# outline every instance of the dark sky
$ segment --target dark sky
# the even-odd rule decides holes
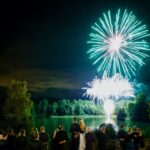
[[[89,38],[89,34],[91,30],[90,26],[101,17],[102,13],[108,11],[108,10],[115,11],[119,8],[125,9],[126,8],[130,11],[132,10],[136,16],[150,27],[150,2],[143,0],[139,1],[135,0],[72,0],[68,1],[64,0],[53,0],[46,1],[42,0],[41,2],[23,0],[19,2],[15,1],[6,1],[0,4],[0,77],[0,84],[4,85],[9,83],[11,79],[27,80],[31,91],[42,92],[46,92],[46,94],[50,96],[57,92],[60,97],[66,96],[70,92],[73,96],[78,95],[82,95],[81,88],[83,86],[96,75],[98,75],[95,68],[89,60],[86,52],[89,48],[86,42]],[[148,85],[150,81],[149,77],[150,73],[149,69],[150,63],[147,63],[141,70],[135,78]],[[55,92],[49,92],[53,90]]]

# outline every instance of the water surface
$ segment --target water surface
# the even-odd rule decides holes
[[[109,123],[113,124],[114,127],[117,132],[121,123],[125,124],[126,129],[127,131],[128,127],[132,127],[135,126],[140,128],[144,131],[142,132],[146,132],[146,135],[149,139],[150,137],[150,128],[149,123],[131,122],[133,121],[128,120],[124,122],[119,122],[115,119],[117,118],[108,118],[96,116],[79,116],[78,119],[79,122],[80,118],[84,119],[85,123],[87,127],[91,127],[94,130],[99,128],[100,124],[105,123]],[[64,126],[64,130],[67,131],[69,136],[70,136],[69,132],[70,126],[73,121],[73,116],[56,116],[54,117],[37,117],[35,121],[36,127],[38,128],[43,125],[46,127],[46,131],[51,134],[56,128],[59,124],[63,124]]]

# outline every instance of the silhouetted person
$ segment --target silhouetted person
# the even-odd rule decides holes
[[[9,150],[13,149],[14,150],[16,149],[16,137],[15,137],[13,129],[9,129],[8,132],[8,136],[6,141],[7,145],[7,149]]]
[[[37,128],[33,128],[33,132],[31,138],[33,141],[34,139],[36,134],[39,134],[39,132]]]
[[[71,149],[74,150],[78,150],[79,144],[79,139],[80,127],[78,123],[77,124],[77,119],[75,116],[73,122],[70,127],[70,131],[72,134],[72,142]]]
[[[7,145],[6,144],[6,138],[4,136],[5,133],[4,132],[1,128],[0,130],[0,150],[6,150],[7,146],[6,148]]]
[[[121,150],[126,150],[127,146],[127,140],[126,142],[127,138],[127,134],[125,130],[124,129],[124,125],[122,125],[121,124],[120,129],[118,132],[117,136],[120,143]]]
[[[139,135],[138,131],[136,127],[133,127],[132,139],[133,141],[133,150],[138,150],[139,142]]]
[[[141,150],[143,150],[145,146],[144,141],[144,137],[141,129],[139,127],[138,131],[139,137],[139,146]]]
[[[107,142],[108,138],[106,132],[105,126],[101,126],[98,133],[98,149],[101,150],[106,150]]]
[[[127,139],[127,150],[132,150],[133,146],[132,139],[132,128],[130,127],[128,128]]]
[[[27,138],[25,129],[21,129],[20,131],[20,135],[16,138],[16,142],[17,150],[25,150],[27,146],[28,140],[28,136]]]
[[[56,134],[56,138],[55,136],[56,140],[57,150],[66,150],[66,145],[67,147],[66,143],[67,145],[67,134],[64,130],[63,125],[59,125],[58,129],[59,127],[59,130]]]
[[[59,128],[60,130],[59,125],[54,131],[52,137],[52,150],[57,150],[58,149],[57,146],[58,146],[56,137],[57,133],[58,131],[59,133]]]
[[[48,147],[49,137],[48,133],[45,132],[45,128],[46,127],[42,126],[40,128],[39,138],[42,143],[44,147],[44,150],[48,150]]]
[[[3,139],[3,136],[4,132],[1,128],[0,131],[0,141],[4,140]]]
[[[88,128],[88,131],[85,136],[86,140],[86,150],[93,150],[93,145],[95,141],[95,137],[93,133],[92,132],[91,128]]]
[[[33,136],[33,140],[32,140],[28,143],[27,150],[44,150],[43,144],[42,143],[39,139],[39,133],[38,132],[34,132]]]
[[[85,142],[85,133],[86,127],[85,123],[83,119],[80,119],[80,123],[79,124],[80,128],[79,141],[79,146],[78,150],[85,150],[86,143]]]

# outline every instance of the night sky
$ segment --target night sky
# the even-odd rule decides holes
[[[139,1],[135,0],[71,0],[73,1],[57,0],[41,1],[41,2],[23,0],[19,2],[11,1],[6,1],[0,4],[0,78],[0,84],[5,85],[9,84],[11,79],[25,80],[28,82],[31,92],[45,95],[50,97],[53,96],[61,98],[65,97],[72,98],[77,98],[82,96],[83,92],[81,88],[86,85],[86,82],[91,81],[98,74],[95,67],[93,66],[86,53],[89,47],[86,42],[89,38],[89,34],[91,31],[91,25],[96,22],[103,12],[110,10],[114,12],[119,8],[132,10],[139,20],[141,20],[146,24],[150,31],[150,2],[143,0]],[[150,84],[150,63],[148,58],[146,64],[138,71],[137,76],[132,80],[136,80],[139,84],[144,83],[148,88]]]

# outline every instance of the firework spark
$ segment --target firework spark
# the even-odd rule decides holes
[[[107,115],[108,116],[109,116],[114,112],[115,108],[114,102],[111,100],[106,100],[103,105],[103,107]]]
[[[101,78],[103,79],[98,79],[97,77],[93,79],[93,81],[87,83],[88,87],[81,88],[87,91],[83,94],[93,100],[97,100],[96,99],[103,103],[107,100],[110,99],[114,99],[112,100],[117,101],[121,98],[129,98],[134,97],[134,91],[133,87],[129,81],[127,80],[129,79],[124,78],[120,75],[118,74],[116,74],[110,78],[105,75]]]
[[[93,64],[98,66],[97,67],[97,71],[102,73],[105,71],[109,77],[117,73],[121,74],[125,77],[130,78],[136,74],[137,66],[141,66],[144,64],[143,60],[147,57],[148,57],[147,51],[149,51],[149,45],[147,41],[146,42],[146,38],[150,35],[146,25],[142,24],[142,22],[138,20],[132,12],[127,12],[127,10],[121,13],[120,8],[115,16],[112,16],[109,10],[107,13],[103,13],[103,17],[99,19],[99,21],[92,26],[92,32],[90,35],[90,39],[88,42],[91,46],[91,48],[86,52],[89,54],[89,58],[93,60]]]

